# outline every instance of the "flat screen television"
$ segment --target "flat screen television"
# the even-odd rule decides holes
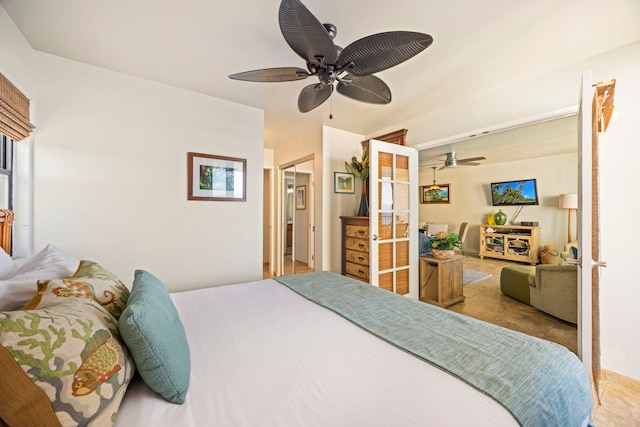
[[[506,181],[491,183],[491,190],[493,206],[526,205],[538,205],[538,199],[536,179],[527,179],[523,180]]]

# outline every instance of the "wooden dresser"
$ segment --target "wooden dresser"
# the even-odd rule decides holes
[[[370,279],[370,273],[369,264],[370,260],[369,247],[369,217],[357,216],[341,216],[342,226],[342,274],[368,283]]]

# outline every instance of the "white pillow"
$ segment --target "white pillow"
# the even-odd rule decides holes
[[[10,277],[15,271],[17,267],[13,260],[11,256],[6,253],[1,247],[0,249],[0,279],[4,279]]]
[[[0,281],[0,311],[7,311],[18,310],[32,298],[37,293],[37,281],[43,279],[58,279],[71,277],[78,268],[79,261],[56,246],[49,244],[45,248],[22,264],[10,277]]]

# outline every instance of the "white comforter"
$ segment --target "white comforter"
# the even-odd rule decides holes
[[[519,425],[508,411],[492,399],[455,378],[403,351],[384,342],[339,316],[305,299],[272,279],[256,282],[171,294],[185,328],[190,347],[192,366],[189,392],[183,405],[169,404],[152,391],[138,378],[129,387],[115,423],[117,427],[150,426],[469,426],[515,426]]]

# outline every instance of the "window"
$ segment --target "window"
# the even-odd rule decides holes
[[[12,196],[13,182],[13,140],[0,133],[0,208],[13,210],[13,200]]]

